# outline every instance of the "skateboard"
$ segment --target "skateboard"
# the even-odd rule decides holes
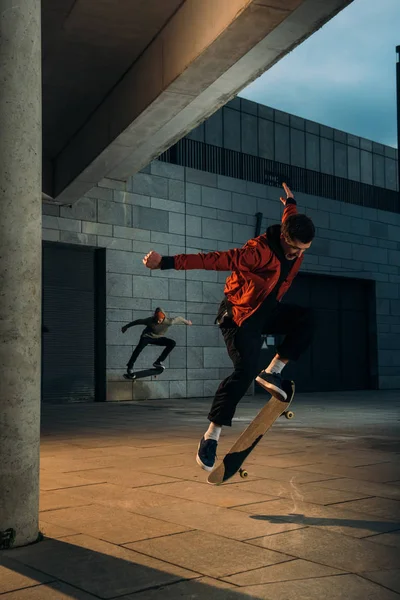
[[[157,368],[153,368],[145,369],[138,371],[135,372],[131,375],[126,374],[128,373],[124,373],[123,377],[128,380],[133,381],[146,377],[154,376],[155,377],[160,374],[165,370],[165,367],[161,367]]]
[[[283,401],[272,396],[248,426],[242,433],[218,466],[210,473],[207,480],[209,484],[218,485],[224,483],[238,472],[242,478],[246,478],[248,474],[246,470],[242,468],[243,463],[265,434],[280,416],[284,416],[288,419],[294,418],[294,413],[288,410],[293,399],[295,390],[295,385],[293,381],[285,380],[283,383],[287,396],[287,400]]]

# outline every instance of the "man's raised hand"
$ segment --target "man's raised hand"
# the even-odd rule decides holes
[[[154,251],[150,251],[143,259],[143,263],[147,268],[152,269],[159,269],[161,265],[162,256],[158,253]]]
[[[285,205],[287,200],[287,199],[291,198],[294,199],[294,196],[290,189],[286,183],[282,183],[282,186],[285,192],[286,196],[286,198],[280,197],[281,202]]]

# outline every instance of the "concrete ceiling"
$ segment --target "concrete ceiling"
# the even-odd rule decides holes
[[[123,180],[135,173],[214,112],[351,2],[353,0],[42,0],[43,92],[43,191],[60,203],[73,203],[105,176]]]
[[[184,0],[42,0],[42,40],[43,62],[42,66],[43,88],[43,146],[45,157],[52,159],[59,153],[130,67],[180,6]]]

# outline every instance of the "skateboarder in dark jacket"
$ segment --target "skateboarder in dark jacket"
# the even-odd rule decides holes
[[[298,213],[293,195],[287,185],[283,184],[287,198],[280,198],[285,207],[283,212],[282,223],[270,226],[264,234],[247,242],[243,247],[227,251],[193,255],[182,254],[171,257],[162,256],[152,251],[142,260],[149,269],[166,269],[173,268],[178,270],[197,269],[232,271],[225,284],[225,297],[220,306],[217,318],[230,357],[234,366],[233,373],[222,381],[216,393],[208,417],[210,425],[199,444],[196,462],[203,468],[211,471],[214,465],[217,445],[222,426],[231,426],[236,407],[254,379],[266,390],[284,401],[287,396],[283,388],[281,372],[289,360],[297,360],[310,344],[314,327],[311,311],[305,308],[280,302],[299,270],[303,259],[303,253],[310,247],[315,234],[314,224],[306,215]],[[284,340],[277,348],[277,353],[267,368],[258,374],[258,366],[263,334],[285,334]]]
[[[151,345],[164,346],[165,348],[157,360],[152,364],[156,368],[163,367],[162,363],[172,351],[177,343],[172,339],[165,337],[165,334],[171,325],[183,323],[187,325],[192,325],[192,322],[181,317],[170,318],[166,317],[165,313],[158,307],[152,316],[144,319],[139,319],[131,322],[125,325],[121,328],[122,333],[126,332],[128,328],[138,325],[144,325],[146,326],[141,335],[139,342],[134,350],[130,359],[127,364],[127,374],[132,376],[134,364],[140,354],[147,345]]]

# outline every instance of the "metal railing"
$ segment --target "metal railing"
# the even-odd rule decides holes
[[[183,138],[165,152],[159,156],[159,160],[212,173],[271,186],[280,187],[284,180],[295,191],[357,205],[398,213],[400,212],[400,196],[399,192],[294,166],[220,147],[189,139]]]

